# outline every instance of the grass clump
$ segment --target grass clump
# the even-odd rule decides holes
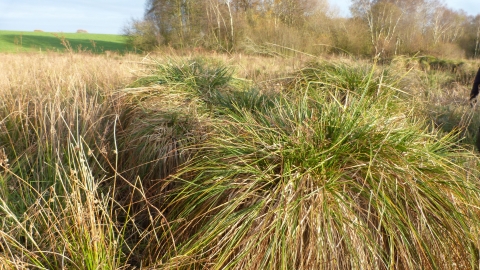
[[[228,85],[232,79],[233,70],[224,64],[213,61],[211,64],[208,60],[201,58],[196,58],[189,60],[171,60],[168,64],[155,63],[155,69],[150,69],[151,73],[146,76],[142,77],[130,86],[135,87],[154,84],[165,85],[172,87],[180,86],[192,91],[198,92],[202,95],[206,96],[210,96],[212,91],[228,86]]]
[[[353,99],[348,106],[325,100],[325,95],[306,94],[296,100],[284,99],[277,101],[276,106],[261,112],[239,109],[217,125],[211,141],[205,144],[202,153],[186,164],[179,173],[169,181],[177,187],[169,193],[165,208],[177,246],[176,254],[166,251],[161,267],[224,269],[337,269],[366,268],[382,269],[395,268],[450,268],[455,265],[467,268],[477,264],[476,243],[477,213],[470,205],[478,205],[478,188],[468,171],[455,163],[474,157],[453,147],[457,143],[453,137],[439,137],[436,133],[427,131],[423,121],[413,119],[409,113],[400,109],[401,103],[387,85],[385,91],[390,92],[375,100],[369,96]],[[356,91],[369,92],[367,85],[375,84],[376,89],[384,90],[381,84],[368,82]]]
[[[353,95],[367,95],[373,97],[383,94],[379,91],[388,87],[392,88],[396,88],[399,82],[399,76],[391,73],[389,69],[383,68],[377,69],[370,64],[364,63],[353,65],[347,62],[311,62],[297,72],[294,79],[289,82],[287,89],[292,89],[294,94],[299,94],[294,90],[299,89],[309,89],[313,91],[324,91],[327,93],[332,93],[336,92],[341,93],[340,98],[342,102],[348,101],[348,96]]]

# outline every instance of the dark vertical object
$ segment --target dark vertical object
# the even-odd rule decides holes
[[[479,130],[477,133],[476,142],[475,140],[475,145],[478,151],[480,151],[480,127]]]
[[[470,95],[470,100],[475,99],[479,92],[480,78],[480,67],[479,70],[477,72]]]
[[[480,67],[479,70],[477,72],[470,95],[470,101],[472,105],[473,103],[473,101],[477,96],[479,92],[480,78]],[[480,151],[480,127],[478,132],[475,144],[478,150]]]

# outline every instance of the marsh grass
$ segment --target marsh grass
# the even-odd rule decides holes
[[[99,186],[103,181],[95,178],[88,162],[88,150],[71,143],[67,157],[62,157],[70,164],[63,164],[58,161],[54,164],[50,163],[55,171],[51,176],[48,188],[40,188],[32,186],[28,180],[17,178],[16,192],[21,191],[35,198],[23,198],[23,202],[27,207],[21,215],[17,209],[10,209],[15,202],[10,199],[2,199],[0,208],[5,217],[2,221],[2,228],[9,228],[8,233],[2,230],[2,248],[9,258],[13,258],[12,265],[29,265],[36,268],[47,269],[73,268],[78,269],[118,269],[121,265],[123,238],[122,233],[117,231],[114,221],[110,216],[111,201],[108,196],[102,196]],[[5,176],[14,175],[7,168]]]
[[[478,66],[475,61],[467,60],[457,61],[425,57],[414,57],[410,58],[402,57],[398,57],[391,62],[390,67],[393,72],[403,72],[407,71],[399,83],[399,87],[406,90],[412,105],[423,115],[427,115],[436,128],[446,133],[455,133],[457,137],[464,143],[473,145],[477,137],[478,127],[480,120],[477,110],[477,106],[470,106],[468,100],[471,88]]]
[[[422,120],[413,117],[388,85],[383,95],[374,100],[367,94],[352,100],[348,106],[335,102],[326,102],[324,93],[306,94],[294,100],[280,99],[275,106],[262,112],[238,108],[216,126],[212,139],[204,145],[204,152],[189,162],[171,182],[178,186],[169,196],[170,203],[165,206],[177,243],[177,256],[167,253],[163,267],[230,269],[334,269],[371,268],[376,269],[449,268],[455,265],[468,268],[477,264],[476,243],[477,210],[467,206],[478,203],[478,187],[469,171],[452,162],[474,159],[473,155],[455,149],[456,138],[427,131]],[[367,85],[355,91],[371,93]]]
[[[75,55],[63,56],[52,54],[44,54],[34,57],[30,55],[2,55],[0,105],[0,147],[5,160],[2,164],[2,222],[0,243],[11,267],[50,269],[70,268],[79,269],[118,269],[125,261],[122,227],[117,227],[116,220],[111,214],[113,189],[104,187],[111,177],[109,163],[104,157],[111,151],[110,134],[106,133],[113,125],[116,111],[119,107],[114,97],[115,89],[124,85],[130,75],[128,68],[109,71],[108,65],[119,65],[116,60],[88,55]]]
[[[314,91],[321,91],[343,93],[342,100],[346,99],[348,94],[369,96],[373,98],[376,96],[381,95],[380,90],[387,88],[397,88],[399,82],[403,73],[395,74],[387,67],[376,68],[376,66],[366,62],[362,62],[352,65],[351,61],[343,62],[329,62],[325,61],[319,62],[309,62],[306,66],[298,71],[293,80],[288,83],[290,89],[295,90],[311,89]],[[397,94],[401,94],[400,90]]]
[[[151,64],[155,67],[149,69],[151,74],[138,79],[132,86],[142,86],[152,84],[167,85],[171,86],[182,85],[191,90],[203,91],[207,91],[227,85],[231,79],[233,71],[222,63],[218,61],[210,60],[204,58],[199,57],[187,60],[181,59],[170,59],[167,64],[161,63],[153,59]]]
[[[1,266],[5,268],[72,269],[121,269],[134,268],[197,269],[430,269],[473,268],[478,265],[478,211],[480,194],[476,183],[478,158],[457,135],[430,124],[432,115],[419,108],[436,100],[446,104],[454,96],[435,90],[429,96],[423,92],[440,81],[416,67],[412,70],[399,63],[386,66],[364,62],[349,64],[348,60],[299,64],[304,60],[228,55],[177,56],[139,59],[131,54],[120,58],[71,53],[66,55],[49,54],[29,55],[0,55],[0,255]]]

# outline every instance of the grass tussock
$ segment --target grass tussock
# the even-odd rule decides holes
[[[0,262],[4,268],[73,269],[124,269],[138,267],[173,269],[429,269],[473,268],[478,265],[479,186],[476,179],[478,158],[469,148],[467,139],[432,123],[432,115],[453,97],[431,87],[453,79],[461,90],[465,86],[456,76],[447,79],[437,70],[425,70],[417,60],[401,59],[388,64],[350,63],[346,60],[301,64],[305,59],[255,58],[240,55],[138,59],[134,55],[115,58],[93,55],[19,54],[0,56]]]
[[[325,102],[321,95],[307,95],[292,102],[285,100],[279,101],[274,108],[262,113],[238,109],[218,125],[213,139],[204,146],[206,153],[193,159],[171,182],[180,186],[171,192],[171,201],[167,206],[169,220],[180,220],[172,223],[173,235],[182,242],[177,242],[178,255],[167,260],[167,267],[250,269],[334,269],[371,268],[378,269],[440,268],[455,265],[470,267],[476,264],[476,209],[468,207],[477,203],[477,186],[469,172],[452,161],[463,161],[473,156],[453,148],[457,141],[452,137],[438,138],[437,134],[426,131],[422,122],[411,118],[408,112],[388,105],[400,102],[391,94],[378,99],[357,99],[347,107],[335,102]],[[366,88],[358,91],[370,91]]]
[[[154,73],[152,75],[143,77],[136,81],[132,86],[140,86],[152,84],[167,85],[172,87],[177,85],[181,85],[185,88],[201,91],[208,91],[227,85],[231,79],[232,71],[228,67],[219,62],[209,63],[206,59],[200,58],[197,58],[186,61],[178,60],[170,60],[168,64],[164,64],[157,62],[153,69],[150,70]]]

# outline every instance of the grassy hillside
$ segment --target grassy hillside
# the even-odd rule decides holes
[[[113,51],[121,53],[133,50],[126,46],[124,37],[120,35],[104,34],[74,33],[60,33],[38,32],[12,31],[0,31],[0,52],[21,52],[44,51],[61,51],[70,50],[78,52],[79,51],[88,51],[96,53],[101,53],[107,51]]]
[[[460,102],[468,96],[468,85],[476,71],[466,63],[461,72],[411,59],[399,58],[383,65],[356,59],[309,59],[224,55],[166,56],[150,59],[131,54],[116,57],[88,54],[0,54],[0,106],[0,269],[13,269],[262,269],[474,269],[479,264],[480,210],[479,158],[471,144],[480,119],[471,108]]]

